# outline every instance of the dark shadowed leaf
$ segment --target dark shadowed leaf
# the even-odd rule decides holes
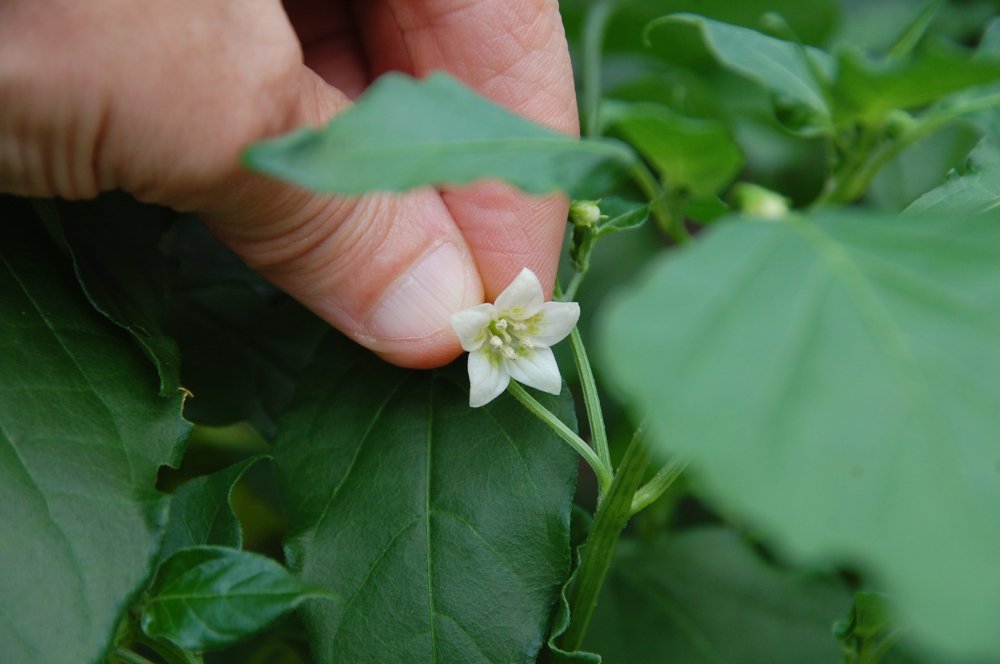
[[[579,140],[530,122],[476,94],[448,75],[437,72],[420,81],[401,74],[386,74],[365,93],[352,108],[340,114],[322,130],[304,129],[252,146],[245,154],[245,163],[254,170],[318,191],[353,195],[373,191],[403,191],[425,185],[461,185],[485,178],[500,178],[531,194],[565,189],[581,199],[601,192],[634,163],[634,154],[625,146],[609,140]]]
[[[0,659],[12,662],[80,663],[102,659],[125,607],[152,571],[166,519],[167,498],[154,490],[158,466],[176,463],[190,426],[180,417],[183,395],[178,389],[160,397],[158,373],[126,332],[95,311],[78,284],[69,259],[55,246],[23,201],[0,201],[0,475],[0,522],[5,533],[0,538]]]
[[[153,638],[165,638],[188,650],[202,650],[224,646],[255,633],[311,597],[324,597],[323,601],[336,601],[328,594],[309,587],[274,560],[257,554],[224,547],[203,546],[179,550],[161,564],[154,582],[142,607],[141,625],[144,632]]]
[[[958,654],[1000,657],[1000,639],[993,618],[1000,613],[1000,521],[1000,456],[996,440],[1000,419],[1000,281],[997,277],[1000,221],[996,216],[878,216],[832,211],[813,220],[793,218],[781,222],[741,219],[717,226],[691,248],[663,258],[604,315],[601,355],[607,374],[646,411],[662,448],[690,456],[708,497],[748,517],[789,551],[812,558],[855,561],[874,573],[898,599],[903,618],[921,640]]]
[[[343,596],[343,604],[309,603],[303,611],[318,662],[532,662],[544,640],[560,586],[569,573],[569,519],[578,459],[551,432],[506,394],[482,409],[469,409],[464,363],[429,373],[394,368],[339,337],[322,347],[281,424],[274,452],[293,533],[286,548],[291,565],[302,579]],[[565,393],[563,399],[540,395],[545,404],[572,422],[572,402]]]
[[[36,207],[55,237],[70,252],[77,277],[91,304],[111,321],[129,332],[138,345],[156,366],[160,375],[161,395],[166,395],[178,389],[179,352],[175,342],[163,333],[162,326],[173,269],[160,249],[161,237],[178,214],[167,209],[141,204],[123,193],[105,194],[91,202],[37,201]]]
[[[194,395],[186,404],[185,415],[196,423],[220,426],[246,420],[266,438],[273,438],[277,419],[291,398],[299,376],[328,325],[261,277],[215,239],[197,219],[189,218],[177,222],[170,238],[168,250],[178,263],[168,322],[170,332],[180,346],[183,356],[181,371],[185,386]]]

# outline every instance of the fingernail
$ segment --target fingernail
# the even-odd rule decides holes
[[[373,336],[379,340],[421,339],[436,333],[449,325],[449,315],[469,305],[465,301],[469,292],[470,262],[460,248],[450,243],[444,243],[427,255],[407,273],[397,280],[369,319],[369,328]]]

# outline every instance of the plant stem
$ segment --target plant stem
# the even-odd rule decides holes
[[[687,468],[688,462],[677,459],[673,459],[657,472],[653,478],[635,492],[631,506],[631,515],[638,513],[659,499],[683,472]]]
[[[598,508],[588,540],[583,550],[578,575],[569,593],[570,624],[560,640],[560,647],[568,652],[579,650],[587,630],[618,540],[631,515],[631,508],[634,494],[640,483],[650,460],[648,448],[642,440],[641,426],[632,438],[608,492]]]
[[[673,213],[670,209],[667,195],[657,180],[642,161],[638,157],[628,173],[650,203],[652,213],[660,228],[679,244],[686,242],[690,237],[679,215]]]
[[[146,646],[162,657],[167,664],[203,664],[203,659],[200,654],[194,653],[168,642],[142,635],[138,637],[137,641]]]
[[[576,293],[583,280],[586,273],[575,271],[565,291],[561,291],[557,296],[561,301],[573,301],[576,295]]]
[[[120,647],[115,650],[115,656],[127,664],[155,664],[139,654],[125,648]]]
[[[916,125],[910,129],[896,140],[884,144],[873,151],[869,145],[862,158],[853,160],[849,168],[843,168],[824,191],[810,207],[815,209],[829,203],[848,203],[861,196],[868,188],[875,177],[886,164],[906,149],[928,136],[948,123],[964,115],[1000,106],[1000,93],[995,93],[931,110],[918,120]]]
[[[598,391],[592,368],[587,355],[578,327],[574,327],[570,334],[571,347],[576,365],[594,448],[600,460],[606,468],[612,468],[612,463],[605,425]]]
[[[612,473],[609,467],[605,466],[594,450],[556,416],[535,399],[518,383],[511,381],[507,390],[526,408],[546,424],[578,453],[590,466],[597,477],[600,492],[603,496],[612,485]]]
[[[612,3],[608,0],[598,0],[591,8],[586,17],[583,32],[583,49],[581,87],[585,122],[584,135],[588,137],[597,137],[600,133],[599,113],[601,92],[601,58],[604,37],[608,21],[612,12]]]

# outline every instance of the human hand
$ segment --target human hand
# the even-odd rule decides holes
[[[12,0],[0,7],[0,191],[32,196],[90,197],[120,187],[142,200],[199,212],[216,235],[252,266],[333,325],[394,363],[425,368],[447,362],[461,351],[447,320],[451,313],[494,297],[525,267],[531,268],[548,288],[553,282],[564,230],[566,203],[563,197],[531,198],[495,182],[460,189],[344,198],[322,196],[245,172],[238,165],[239,152],[248,144],[304,124],[320,125],[345,108],[376,76],[393,69],[419,76],[443,69],[490,98],[531,119],[570,134],[578,131],[571,69],[556,0],[287,0],[175,0],[150,4],[122,0]]]

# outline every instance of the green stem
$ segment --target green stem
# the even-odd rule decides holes
[[[570,340],[580,382],[593,444],[599,458],[606,468],[613,468],[607,435],[598,391],[592,368],[590,363],[578,328],[574,327],[570,335]]]
[[[583,31],[583,50],[581,83],[582,99],[585,120],[584,135],[588,137],[597,137],[600,133],[599,113],[601,92],[601,56],[607,24],[612,12],[612,1],[600,0],[591,7],[586,18]]]
[[[508,391],[526,408],[547,425],[579,454],[590,466],[597,477],[600,493],[604,495],[612,484],[612,474],[610,468],[606,467],[592,449],[575,433],[557,417],[534,398],[518,383],[511,381],[508,386]]]
[[[560,640],[560,647],[567,652],[573,652],[580,649],[596,604],[618,540],[630,517],[633,496],[641,481],[650,460],[649,452],[643,440],[641,427],[635,434],[627,449],[608,492],[600,504],[591,528],[591,532],[583,551],[577,577],[569,593],[570,624]]]
[[[115,650],[115,656],[127,664],[155,664],[139,654],[125,648],[120,647]]]
[[[872,159],[861,168],[856,176],[853,191],[863,193],[874,178],[883,167],[903,151],[959,117],[998,106],[1000,106],[1000,94],[992,94],[961,104],[945,107],[924,116],[915,127],[895,141],[885,146],[874,154]]]
[[[631,506],[631,515],[638,513],[659,499],[680,476],[687,467],[688,461],[674,459],[660,469],[652,479],[635,492]]]
[[[874,151],[869,147],[863,158],[852,161],[851,168],[841,170],[837,177],[832,179],[831,184],[811,206],[814,209],[828,203],[848,203],[861,196],[868,188],[875,177],[885,165],[905,150],[957,118],[979,111],[1000,106],[1000,93],[981,97],[952,105],[946,105],[930,111],[917,121],[916,125],[896,140],[884,144]]]
[[[676,242],[680,244],[686,242],[690,237],[679,215],[673,213],[670,208],[667,195],[657,180],[642,161],[637,158],[629,172],[630,176],[650,203],[652,213],[657,222],[658,226]]]
[[[203,658],[199,654],[191,652],[169,642],[156,639],[143,635],[136,640],[152,650],[162,657],[167,664],[203,664]]]
[[[576,271],[573,275],[566,289],[558,296],[561,301],[572,301],[575,299],[576,293],[583,280],[585,273]]]

